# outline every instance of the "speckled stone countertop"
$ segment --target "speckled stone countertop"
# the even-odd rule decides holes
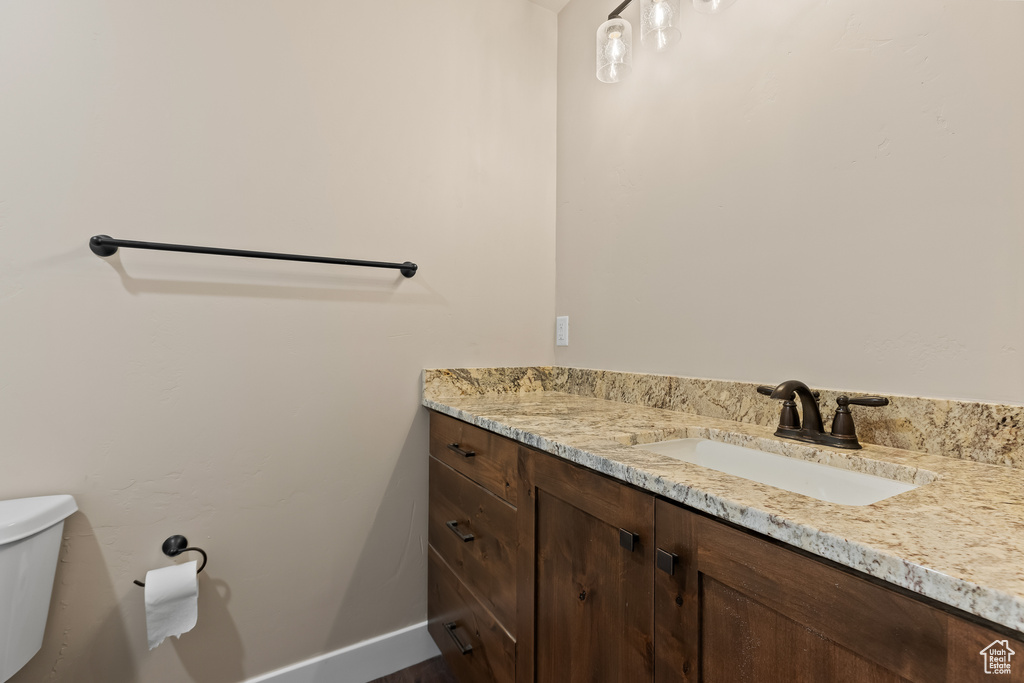
[[[424,394],[423,405],[749,529],[1020,632],[1024,629],[1024,472],[1019,469],[873,445],[852,453],[777,439],[769,427],[670,410],[546,390],[490,395],[440,395],[428,387]],[[918,488],[866,507],[832,504],[655,454],[633,445],[686,437],[708,438],[919,484]]]

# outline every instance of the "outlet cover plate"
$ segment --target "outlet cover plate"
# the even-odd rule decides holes
[[[556,319],[556,346],[569,346],[568,336],[569,320],[568,316],[558,316]]]

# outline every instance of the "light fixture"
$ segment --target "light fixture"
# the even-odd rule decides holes
[[[632,32],[630,23],[618,16],[612,16],[599,27],[597,34],[597,76],[600,81],[607,83],[617,83],[630,73],[632,66]]]
[[[596,45],[597,51],[597,79],[606,83],[616,83],[628,76],[632,69],[632,32],[630,23],[619,16],[633,0],[625,0],[616,7],[597,31]],[[641,41],[644,46],[657,52],[662,52],[680,39],[681,33],[679,29],[680,13],[680,0],[640,0]],[[695,9],[701,13],[714,14],[733,4],[734,0],[692,0]]]
[[[681,34],[677,26],[680,12],[680,0],[641,0],[641,41],[644,46],[653,48],[657,52],[663,51],[679,40]]]

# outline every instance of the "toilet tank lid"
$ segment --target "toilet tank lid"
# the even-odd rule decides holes
[[[20,540],[44,530],[64,520],[78,509],[75,499],[70,495],[62,494],[0,501],[0,545]]]

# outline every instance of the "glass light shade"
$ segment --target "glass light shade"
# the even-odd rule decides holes
[[[631,24],[620,17],[605,21],[598,29],[596,42],[597,52],[597,78],[601,81],[607,83],[615,83],[620,81],[631,73],[632,63],[632,37]]]
[[[723,10],[732,5],[735,0],[693,0],[693,4],[696,11],[706,14],[714,14]]]
[[[641,40],[643,45],[660,52],[679,40],[681,36],[678,26],[680,14],[680,0],[641,0]],[[697,2],[706,0],[693,0]]]

